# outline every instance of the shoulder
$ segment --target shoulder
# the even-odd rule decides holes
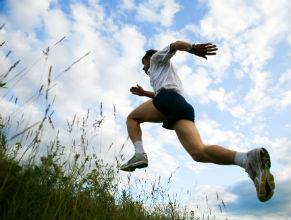
[[[163,49],[158,51],[154,54],[153,55],[151,59],[151,61],[162,62],[167,61],[176,53],[174,52],[175,53],[170,53],[170,45],[167,46]]]

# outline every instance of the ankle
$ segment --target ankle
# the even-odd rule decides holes
[[[136,141],[135,143],[134,141],[135,154],[141,154],[145,153],[143,148],[143,144],[142,141]]]
[[[240,152],[236,152],[234,160],[234,164],[235,164],[243,168],[246,168],[247,154],[248,153]]]

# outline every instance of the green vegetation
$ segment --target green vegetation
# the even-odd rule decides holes
[[[0,219],[180,219],[184,218],[174,208],[172,203],[158,207],[157,203],[153,209],[146,209],[143,203],[139,201],[134,201],[133,196],[128,190],[119,191],[118,186],[117,171],[114,167],[104,163],[94,155],[92,158],[87,157],[84,162],[78,163],[80,154],[76,154],[74,160],[69,170],[67,162],[61,162],[62,148],[57,140],[46,155],[42,157],[39,164],[29,163],[20,164],[17,156],[22,146],[19,142],[14,146],[9,146],[4,131],[5,126],[1,122],[0,139],[1,140],[0,151]],[[94,159],[94,166],[89,171],[85,171],[87,166]],[[29,161],[33,161],[30,155]]]

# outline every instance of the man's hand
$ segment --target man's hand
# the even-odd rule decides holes
[[[135,95],[141,96],[145,96],[150,98],[154,98],[155,94],[154,92],[149,91],[145,91],[142,87],[137,84],[137,86],[135,87],[131,87],[130,92]]]
[[[188,51],[188,52],[204,58],[207,59],[207,57],[205,56],[212,55],[216,55],[216,52],[213,52],[219,50],[215,47],[217,46],[210,43],[205,43],[203,44],[196,44],[192,46],[191,50]]]
[[[130,92],[133,94],[140,96],[144,96],[145,94],[145,92],[143,88],[137,84],[137,87],[131,87]]]

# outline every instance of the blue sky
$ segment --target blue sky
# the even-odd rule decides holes
[[[93,122],[98,117],[100,102],[103,106],[104,122],[97,136],[92,134],[89,152],[98,152],[106,161],[113,162],[127,136],[125,124],[125,119],[129,112],[147,99],[133,96],[129,92],[130,87],[139,84],[150,91],[149,79],[142,71],[141,58],[146,50],[152,48],[161,49],[177,39],[197,43],[210,42],[218,46],[218,54],[207,61],[179,51],[173,59],[183,83],[186,97],[195,109],[197,126],[205,144],[218,144],[234,150],[244,151],[263,146],[270,152],[272,160],[272,171],[276,180],[276,189],[274,197],[267,203],[258,203],[254,188],[246,173],[240,167],[195,163],[178,142],[174,132],[162,129],[160,124],[142,124],[144,145],[149,157],[150,164],[148,169],[135,171],[132,176],[152,180],[159,176],[166,179],[175,171],[171,180],[170,192],[175,193],[191,191],[191,196],[182,194],[183,203],[193,207],[198,204],[204,206],[206,194],[219,215],[216,196],[216,191],[227,204],[226,213],[221,213],[221,218],[236,219],[285,219],[290,216],[290,158],[291,154],[290,129],[291,80],[290,59],[290,0],[257,0],[253,1],[233,0],[198,0],[146,0],[142,1],[128,0],[113,1],[47,0],[38,1],[28,0],[19,1],[15,0],[6,1],[0,0],[0,24],[6,24],[0,32],[0,42],[7,41],[0,51],[1,69],[6,71],[16,60],[22,59],[14,73],[10,73],[11,80],[23,67],[28,69],[22,79],[15,86],[11,85],[8,96],[2,90],[0,103],[3,115],[8,115],[13,111],[17,112],[16,120],[24,112],[30,124],[38,120],[43,114],[43,101],[25,103],[46,79],[49,65],[53,66],[52,77],[56,76],[72,63],[90,50],[88,55],[55,81],[56,85],[51,91],[50,100],[56,95],[53,118],[64,142],[69,142],[71,137],[66,134],[66,120],[72,120],[75,114],[81,119],[90,108]],[[125,158],[129,159],[133,153],[133,145],[128,140],[122,152]],[[51,45],[50,54],[46,62],[41,51]],[[56,129],[50,129],[44,139],[48,142],[50,137],[55,135]],[[20,99],[15,105],[10,99],[12,94]],[[66,40],[55,46],[51,46],[65,35]],[[105,150],[114,142],[110,155]],[[113,104],[116,108],[116,120],[113,115]],[[12,53],[8,58],[4,57],[10,49]],[[73,149],[67,149],[68,156]]]

